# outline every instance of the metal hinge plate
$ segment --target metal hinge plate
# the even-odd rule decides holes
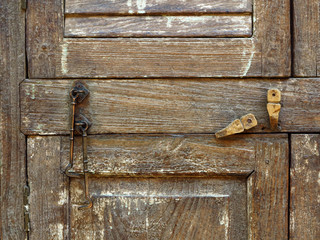
[[[30,226],[29,209],[29,200],[30,190],[29,186],[25,185],[24,188],[24,195],[23,199],[24,209],[24,228],[25,232],[29,232],[30,230]]]

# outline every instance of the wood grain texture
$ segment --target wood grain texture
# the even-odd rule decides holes
[[[94,0],[66,0],[65,5],[65,13],[72,14],[72,13],[81,14],[85,13],[86,14],[156,14],[163,13],[167,14],[182,13],[197,13],[238,12],[252,12],[252,0],[193,0],[189,1],[179,0],[164,0],[160,1],[154,0],[142,1],[120,0],[116,1]]]
[[[57,77],[56,66],[56,57],[59,56],[61,41],[63,41],[63,24],[64,20],[63,15],[63,0],[48,0],[44,1],[32,0],[28,0],[28,8],[26,16],[28,20],[26,30],[26,41],[28,64],[28,71],[29,77],[34,78],[38,76]]]
[[[177,77],[181,76],[188,77],[196,77],[251,76],[261,76],[261,54],[260,49],[254,47],[254,41],[250,38],[108,38],[104,39],[84,38],[64,39],[64,42],[61,46],[62,55],[58,55],[56,61],[56,69],[57,77],[69,76],[75,78],[90,77],[92,78],[105,76],[118,78],[123,77],[127,78],[170,77]]]
[[[290,75],[290,61],[289,0],[273,1],[258,0],[254,1],[254,34],[252,38],[246,39],[221,38],[217,39],[208,38],[178,39],[173,38],[147,39],[143,38],[139,39],[92,39],[88,38],[78,39],[63,39],[63,12],[61,0],[54,0],[44,1],[30,0],[28,5],[30,9],[26,18],[30,19],[27,26],[29,73],[30,78],[101,78],[105,77],[109,78],[170,77],[232,77],[277,76],[284,77]],[[277,18],[277,28],[271,23]]]
[[[320,211],[319,207],[320,185],[320,165],[319,154],[320,136],[315,134],[310,135],[302,134],[297,135],[292,135],[291,139],[292,145],[291,156],[292,156],[290,173],[291,177],[290,183],[291,187],[290,194],[290,239],[294,240],[303,239],[313,240],[320,239]]]
[[[20,120],[19,97],[19,84],[25,77],[25,13],[21,8],[21,1],[17,0],[5,0],[0,2],[0,92],[0,187],[0,240],[25,239],[26,235],[24,231],[23,192],[26,183],[25,172],[25,136],[19,131]]]
[[[247,239],[246,189],[245,179],[201,178],[187,178],[90,178],[90,190],[94,198],[94,208],[86,212],[78,210],[78,205],[83,196],[81,181],[73,179],[71,183],[71,224],[74,231],[73,235],[75,239],[121,239],[230,239]],[[85,224],[86,220],[93,224]]]
[[[192,175],[193,176],[248,176],[254,170],[255,162],[254,144],[257,139],[254,135],[250,135],[250,138],[246,139],[239,137],[226,140],[218,140],[212,135],[134,135],[115,135],[89,136],[88,141],[88,170],[92,175],[108,177],[113,176],[147,176],[151,177],[176,176]],[[80,137],[77,137],[75,143],[75,153],[74,172],[82,173],[82,164],[81,141]],[[69,150],[68,139],[66,136],[62,142],[62,159],[68,159]],[[63,162],[61,168],[64,169],[69,162]]]
[[[319,93],[319,79],[285,79],[281,80],[273,79],[248,79],[244,80],[234,79],[191,79],[159,80],[154,79],[150,80],[82,80],[90,91],[90,96],[80,107],[82,113],[86,115],[93,124],[89,130],[89,134],[119,133],[214,133],[228,125],[232,121],[250,112],[255,115],[259,125],[248,132],[269,132],[270,130],[267,108],[267,91],[271,88],[278,88],[282,93],[282,107],[279,121],[282,132],[311,132],[320,131],[319,106],[320,102]],[[21,86],[21,108],[22,118],[21,129],[26,134],[68,134],[70,119],[70,101],[69,92],[75,81],[67,80],[26,80]]]
[[[280,0],[276,1],[272,0],[264,0],[260,1],[254,0],[254,11],[255,13],[253,22],[254,26],[254,36],[257,40],[256,48],[261,47],[262,57],[261,55],[262,60],[261,67],[262,76],[276,76],[283,77],[291,75],[291,45],[290,22],[290,1],[286,0]]]
[[[293,18],[294,56],[294,64],[293,68],[294,72],[294,76],[301,77],[314,76],[318,76],[317,72],[320,72],[316,67],[320,65],[319,46],[319,41],[320,37],[319,32],[320,25],[319,24],[319,9],[320,5],[318,0],[293,0],[293,7],[294,13]]]
[[[30,204],[30,215],[31,225],[30,238],[31,240],[44,239],[59,240],[68,238],[69,227],[67,223],[69,214],[68,211],[68,179],[62,172],[60,168],[60,158],[61,152],[60,147],[61,143],[61,139],[58,135],[53,137],[28,137],[28,175],[30,190],[29,202]]]
[[[67,37],[248,37],[252,35],[252,16],[245,15],[243,16],[152,16],[142,17],[138,16],[120,17],[106,17],[102,16],[88,17],[66,17],[65,20],[64,36]]]
[[[255,172],[248,178],[248,202],[249,222],[251,223],[249,227],[249,235],[248,239],[262,239],[266,240],[283,239],[288,239],[288,201],[289,165],[289,155],[288,138],[284,134],[282,137],[276,138],[268,142],[258,142],[255,144],[256,152],[256,164]]]

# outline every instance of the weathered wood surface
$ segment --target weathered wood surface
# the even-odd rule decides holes
[[[105,39],[81,38],[64,39],[64,42],[60,47],[62,52],[57,57],[54,64],[57,77],[69,76],[74,78],[91,77],[121,77],[130,78],[141,77],[145,78],[150,77],[195,77],[250,76],[261,76],[261,55],[260,48],[255,48],[255,43],[253,39],[249,38],[109,38]]]
[[[217,39],[203,38],[172,39],[168,38],[152,39],[145,38],[137,39],[92,39],[88,38],[74,39],[63,39],[64,23],[63,7],[60,0],[39,1],[35,0],[28,0],[28,11],[27,42],[29,74],[29,78],[92,78],[115,77],[119,78],[160,77],[208,77],[279,76],[284,77],[290,75],[290,19],[289,14],[290,0],[279,1],[265,0],[254,0],[254,33],[252,38],[246,39],[221,38]],[[277,25],[272,24],[277,18]]]
[[[251,222],[249,229],[249,235],[248,239],[262,239],[266,240],[283,239],[288,239],[288,202],[289,166],[289,152],[288,139],[286,135],[273,135],[275,139],[263,142],[258,142],[255,144],[256,162],[256,167],[254,173],[249,177],[247,186],[248,196],[248,202],[249,222]]]
[[[311,76],[318,76],[320,71],[320,60],[319,41],[320,37],[319,32],[320,25],[319,24],[319,10],[320,6],[318,0],[293,0],[293,21],[294,57],[294,61],[293,66],[294,76],[299,76],[304,77]]]
[[[96,176],[151,176],[155,177],[192,175],[197,176],[215,176],[219,175],[224,176],[247,176],[255,169],[255,158],[254,145],[256,141],[262,139],[252,134],[249,138],[236,137],[232,139],[217,140],[213,135],[138,135],[114,135],[92,136],[88,136],[88,171]],[[75,155],[74,172],[82,173],[82,166],[81,137],[76,137],[75,146]],[[68,160],[69,148],[69,138],[65,137],[62,141],[62,159]],[[67,165],[69,161],[63,161],[61,168],[64,169]],[[270,136],[267,136],[263,139],[274,139]]]
[[[261,76],[278,76],[280,77],[291,76],[291,44],[290,21],[290,1],[284,0],[275,1],[273,0],[254,0],[254,7],[255,11],[254,18],[254,37],[257,41],[256,49],[257,48],[261,47],[262,57],[261,68]],[[277,23],[275,25],[275,18]]]
[[[90,96],[79,107],[82,113],[86,115],[93,124],[89,130],[89,134],[117,133],[214,133],[228,125],[232,121],[250,112],[254,114],[259,124],[248,132],[270,132],[269,119],[267,108],[267,91],[271,88],[278,88],[282,93],[282,107],[279,121],[282,132],[315,132],[320,131],[320,100],[319,96],[320,88],[320,79],[269,79],[249,79],[243,80],[235,79],[157,80],[81,80],[90,89]],[[70,126],[70,100],[69,93],[75,81],[67,80],[26,80],[21,86],[21,109],[22,117],[21,130],[26,134],[68,134]]]
[[[46,239],[57,240],[68,239],[68,233],[69,229],[68,220],[69,215],[68,208],[68,195],[69,197],[68,179],[62,172],[60,168],[61,144],[61,137],[57,136],[51,137],[39,137],[29,137],[27,142],[28,156],[28,177],[30,189],[29,204],[30,202],[30,217],[31,223],[30,240],[35,240]]]
[[[118,17],[106,17],[102,16],[88,17],[66,17],[65,22],[65,29],[64,33],[65,37],[248,37],[252,35],[252,16],[247,15],[241,16],[219,16],[152,16],[142,17],[138,16]]]
[[[239,240],[247,239],[246,187],[246,179],[200,178],[90,178],[90,190],[94,199],[93,209],[86,211],[82,211],[77,208],[83,199],[83,188],[81,180],[71,180],[71,227],[75,230],[72,234],[72,239],[190,239],[235,239]],[[85,224],[88,220],[92,224]]]
[[[0,3],[0,95],[0,190],[0,240],[25,239],[23,209],[23,192],[26,181],[25,174],[25,137],[20,131],[19,84],[25,77],[25,13],[21,8],[21,1],[17,0],[5,0]]]
[[[161,0],[163,1],[153,0],[136,1],[128,0],[119,0],[115,1],[109,0],[65,0],[65,13],[88,14],[159,14],[190,13],[214,13],[237,12],[235,13],[244,12],[252,12],[252,0],[187,0],[189,1],[181,0]]]
[[[183,199],[188,196],[192,202],[203,197],[217,197],[223,195],[230,198],[229,203],[229,236],[218,239],[282,239],[287,239],[288,213],[288,189],[289,165],[288,140],[287,135],[262,135],[238,136],[233,140],[217,140],[213,138],[208,144],[208,136],[185,136],[188,142],[194,142],[198,138],[203,142],[202,147],[196,146],[185,147],[193,154],[187,154],[185,161],[189,161],[188,156],[194,163],[194,169],[198,168],[202,172],[203,166],[207,165],[206,169],[210,176],[210,162],[225,172],[225,169],[213,155],[217,154],[225,163],[230,161],[231,166],[234,159],[238,159],[237,163],[240,169],[250,163],[254,172],[248,177],[223,177],[223,175],[209,178],[204,174],[194,178],[178,177],[185,167],[190,167],[182,161],[180,169],[175,169],[175,177],[165,178],[173,173],[164,168],[162,178],[138,178],[142,173],[132,175],[131,166],[142,164],[141,168],[146,172],[153,172],[152,168],[147,169],[144,165],[153,167],[157,169],[170,165],[179,158],[177,152],[163,150],[162,146],[172,144],[172,137],[159,136],[159,148],[148,136],[143,141],[151,143],[146,156],[145,145],[140,143],[143,136],[136,138],[136,144],[132,139],[133,137],[113,135],[115,143],[111,141],[112,136],[94,136],[100,142],[98,148],[95,142],[88,161],[97,166],[101,163],[99,169],[110,169],[109,172],[119,173],[119,169],[129,172],[128,176],[136,176],[136,178],[89,178],[89,190],[94,200],[93,209],[86,211],[77,210],[83,199],[83,181],[74,179],[71,183],[71,225],[74,230],[73,236],[85,239],[102,239],[107,234],[111,239],[120,236],[130,236],[135,239],[149,233],[150,228],[145,228],[147,219],[151,225],[156,218],[159,225],[166,226],[170,229],[166,220],[166,211],[162,211],[158,214],[149,214],[157,198],[162,197],[157,203],[161,205],[163,204],[163,197]],[[178,226],[181,226],[181,222],[186,224],[183,210],[171,215],[172,221],[176,221]],[[154,160],[148,163],[144,163],[150,155],[148,152],[154,152]],[[154,234],[165,234],[162,229],[155,229]],[[158,159],[158,154],[168,164],[164,164]],[[172,234],[183,234],[184,233],[176,230]],[[204,228],[203,218],[198,218]],[[199,161],[198,155],[202,159],[208,159],[207,164],[205,160]],[[212,145],[218,146],[211,152]],[[132,149],[124,145],[125,141]],[[122,159],[131,159],[124,163]],[[119,143],[119,139],[127,140]],[[109,211],[111,205],[114,212]],[[244,154],[243,151],[247,151],[249,155]],[[116,152],[115,145],[119,146]],[[138,220],[133,222],[133,217]],[[205,231],[202,227],[200,232]],[[213,198],[207,200],[212,202]],[[169,205],[164,205],[169,209]]]
[[[302,239],[315,240],[320,239],[320,210],[319,206],[320,186],[320,165],[319,154],[320,136],[315,134],[311,135],[302,134],[300,135],[292,135],[291,140],[292,144],[291,157],[292,155],[290,174],[291,172],[290,186],[291,184],[290,197],[290,240],[298,240]]]

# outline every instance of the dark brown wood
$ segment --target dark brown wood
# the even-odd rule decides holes
[[[219,16],[149,16],[143,17],[137,16],[115,17],[95,16],[97,17],[66,17],[65,22],[65,37],[250,37],[252,34],[252,16],[248,15],[230,16]]]
[[[65,12],[69,14],[75,13],[76,14],[148,14],[156,14],[163,13],[167,14],[186,13],[219,13],[230,12],[234,13],[245,12],[252,12],[252,0],[193,0],[189,1],[179,0],[164,0],[160,1],[154,0],[143,1],[121,0],[116,1],[94,0],[65,0]]]
[[[62,172],[60,168],[61,144],[61,137],[57,136],[49,137],[28,137],[28,177],[30,189],[30,195],[29,199],[30,205],[30,213],[31,227],[30,238],[31,240],[42,239],[68,239],[69,224],[67,224],[69,215],[68,208],[69,194],[68,179]]]
[[[21,8],[21,0],[5,0],[0,3],[0,82],[1,89],[0,100],[0,193],[1,197],[0,204],[0,240],[25,239],[23,208],[23,196],[24,186],[26,182],[25,173],[25,136],[19,131],[20,120],[19,97],[19,84],[25,77],[25,13]]]
[[[291,178],[290,183],[291,187],[290,192],[290,239],[294,240],[303,239],[313,240],[320,239],[320,210],[319,206],[320,186],[320,163],[319,156],[320,136],[316,134],[309,135],[305,134],[300,134],[298,135],[292,135],[291,140],[292,144],[291,157],[292,155],[291,166]]]
[[[27,35],[28,43],[29,74],[30,78],[61,78],[66,77],[71,78],[118,77],[130,78],[147,77],[208,77],[279,76],[284,77],[290,75],[290,33],[289,0],[274,1],[270,0],[254,0],[254,33],[252,38],[240,39],[226,38],[222,39],[202,38],[188,38],[184,39],[168,38],[158,38],[94,39],[73,39],[63,38],[63,25],[64,15],[61,0],[40,1],[34,0],[29,0]],[[276,28],[273,23],[274,19],[278,19]]]
[[[258,126],[248,131],[253,132],[269,132],[270,130],[267,108],[267,93],[270,88],[278,88],[282,93],[282,105],[279,122],[282,132],[311,132],[320,131],[320,100],[319,96],[320,88],[319,79],[269,79],[248,79],[244,80],[234,79],[192,79],[158,80],[82,80],[91,92],[89,98],[80,106],[82,112],[92,121],[93,125],[89,130],[90,134],[116,133],[214,133],[228,125],[232,121],[249,113],[254,114],[258,122]],[[70,126],[70,101],[69,92],[75,81],[67,80],[26,80],[21,86],[22,102],[21,100],[22,122],[21,129],[26,134],[68,134]]]
[[[271,240],[276,239],[288,239],[288,201],[289,165],[289,150],[288,143],[284,138],[280,139],[276,139],[276,135],[274,135],[275,139],[268,141],[260,142],[255,145],[256,161],[256,167],[255,171],[248,180],[248,203],[249,219],[252,218],[254,223],[250,225],[249,232],[249,239],[267,239]],[[273,211],[273,215],[269,213]]]
[[[320,63],[319,38],[320,40],[319,29],[319,9],[320,5],[318,0],[293,0],[293,6],[294,12],[293,17],[294,57],[294,62],[293,64],[294,76],[307,77],[318,76]]]

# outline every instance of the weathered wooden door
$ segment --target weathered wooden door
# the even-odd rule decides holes
[[[235,0],[147,1],[53,0],[43,1],[29,0],[27,11],[27,39],[28,77],[20,86],[21,108],[21,130],[27,137],[27,174],[30,191],[29,202],[30,223],[29,240],[53,239],[286,239],[288,235],[288,204],[289,138],[287,134],[252,134],[257,133],[271,133],[266,105],[268,88],[279,88],[283,93],[283,107],[278,131],[294,131],[302,121],[303,109],[296,108],[296,99],[292,95],[292,88],[302,92],[306,89],[294,80],[283,79],[291,74],[289,1]],[[67,177],[64,172],[70,160],[70,140],[68,135],[71,127],[72,103],[69,92],[79,81],[89,90],[89,94],[75,109],[76,118],[82,113],[93,124],[88,130],[87,144],[89,181],[88,189],[94,205],[89,209],[78,209],[85,200],[83,174],[81,136],[75,136],[75,160],[71,172],[80,174],[80,178]],[[252,112],[257,118],[259,125],[246,134],[216,140],[214,133],[235,119]]]

